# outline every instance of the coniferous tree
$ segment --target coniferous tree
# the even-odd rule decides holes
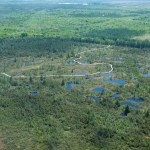
[[[147,111],[145,115],[146,118],[147,116],[147,119],[150,115],[149,111]]]
[[[127,116],[128,113],[130,112],[128,104],[125,108],[124,114]]]
[[[120,107],[120,104],[118,100],[117,100],[115,104],[116,104],[117,107]]]
[[[32,84],[33,80],[31,76],[30,76],[29,82],[30,81]]]
[[[62,86],[66,85],[65,84],[65,81],[63,79],[61,85]]]

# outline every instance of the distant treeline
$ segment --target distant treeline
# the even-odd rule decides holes
[[[72,42],[74,41],[64,39],[56,38],[57,39],[49,38],[23,38],[17,39],[11,38],[13,39],[9,39],[1,40],[0,43],[1,43],[0,48],[0,56],[5,55],[16,56],[16,55],[21,57],[24,56],[29,56],[33,54],[35,55],[36,53],[36,57],[45,56],[51,55],[53,53],[57,54],[64,53],[67,51],[71,50],[72,47],[78,44],[76,43],[78,42]]]
[[[150,47],[150,41],[148,40],[141,40],[133,39],[133,37],[138,36],[144,35],[145,33],[145,31],[142,31],[130,30],[126,28],[122,28],[118,29],[113,29],[97,30],[93,30],[83,36],[84,37],[78,38],[72,38],[72,40],[80,42],[84,42],[91,43],[111,45],[124,46],[132,47],[137,48],[145,48]]]
[[[112,45],[123,46],[131,47],[136,48],[149,48],[150,46],[150,42],[149,40],[145,40],[141,41],[142,40],[128,39],[125,40],[121,39],[114,40],[110,39],[106,39],[94,38],[72,38],[72,40],[79,42],[93,43],[100,44]]]

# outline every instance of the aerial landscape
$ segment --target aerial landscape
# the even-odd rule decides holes
[[[0,150],[150,150],[150,1],[146,0],[143,1],[137,0],[54,0],[1,0],[0,3]]]

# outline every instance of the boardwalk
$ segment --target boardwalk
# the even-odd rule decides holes
[[[44,77],[48,78],[49,77],[79,77],[88,76],[86,75],[72,75],[74,74],[70,75],[71,74],[67,75],[60,75],[56,74],[58,75],[52,75],[42,76]],[[91,76],[101,73],[111,73],[113,71],[113,67],[112,64],[108,64],[109,65],[111,70],[107,72],[94,72],[96,73],[89,74],[87,75]],[[73,61],[80,65],[81,65],[83,64],[78,61],[83,57],[79,56],[81,57],[77,58],[74,60]],[[13,76],[13,78],[30,78],[30,76]],[[76,56],[80,54],[82,54],[86,52],[98,51],[96,50],[86,50],[88,51],[84,51],[80,53],[74,55]],[[106,64],[108,63],[96,63],[92,64],[87,64],[90,65],[99,65],[97,64],[101,65]],[[3,74],[5,76],[10,78],[11,76],[5,73],[0,73]],[[38,78],[42,77],[40,76],[31,76],[33,77]],[[100,49],[105,49],[110,47],[110,45],[104,48],[102,48]]]

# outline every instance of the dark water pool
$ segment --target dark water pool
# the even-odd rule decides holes
[[[87,96],[87,98],[94,99],[92,100],[99,101],[100,99],[100,98],[92,96]]]
[[[92,91],[97,92],[105,92],[107,91],[103,88],[101,87],[97,87],[92,90]]]
[[[143,74],[144,77],[150,77],[150,73],[146,73],[148,74]]]
[[[145,101],[143,99],[133,98],[127,98],[127,100],[132,101],[137,103],[141,103]]]
[[[82,83],[79,82],[67,82],[66,85],[66,89],[71,89],[72,87],[72,85],[78,85]]]
[[[121,85],[125,85],[127,83],[125,81],[117,79],[115,80],[116,79],[111,80],[107,79],[109,80],[104,80],[104,82],[110,82],[115,83]]]
[[[73,62],[69,62],[66,64],[72,65],[76,64],[76,62],[72,61]]]
[[[129,102],[120,102],[120,104],[121,106],[126,105],[130,106],[130,107],[138,109],[139,107],[138,106],[133,104]]]
[[[100,77],[113,77],[115,75],[113,74],[110,73],[106,74],[101,74]]]
[[[85,78],[85,80],[89,80],[90,81],[94,79],[92,78]]]
[[[79,62],[83,65],[88,65],[90,63],[86,62]]]
[[[126,115],[123,113],[120,114],[121,117],[125,117]]]
[[[31,95],[37,95],[37,92],[33,91],[34,92],[30,92]]]

